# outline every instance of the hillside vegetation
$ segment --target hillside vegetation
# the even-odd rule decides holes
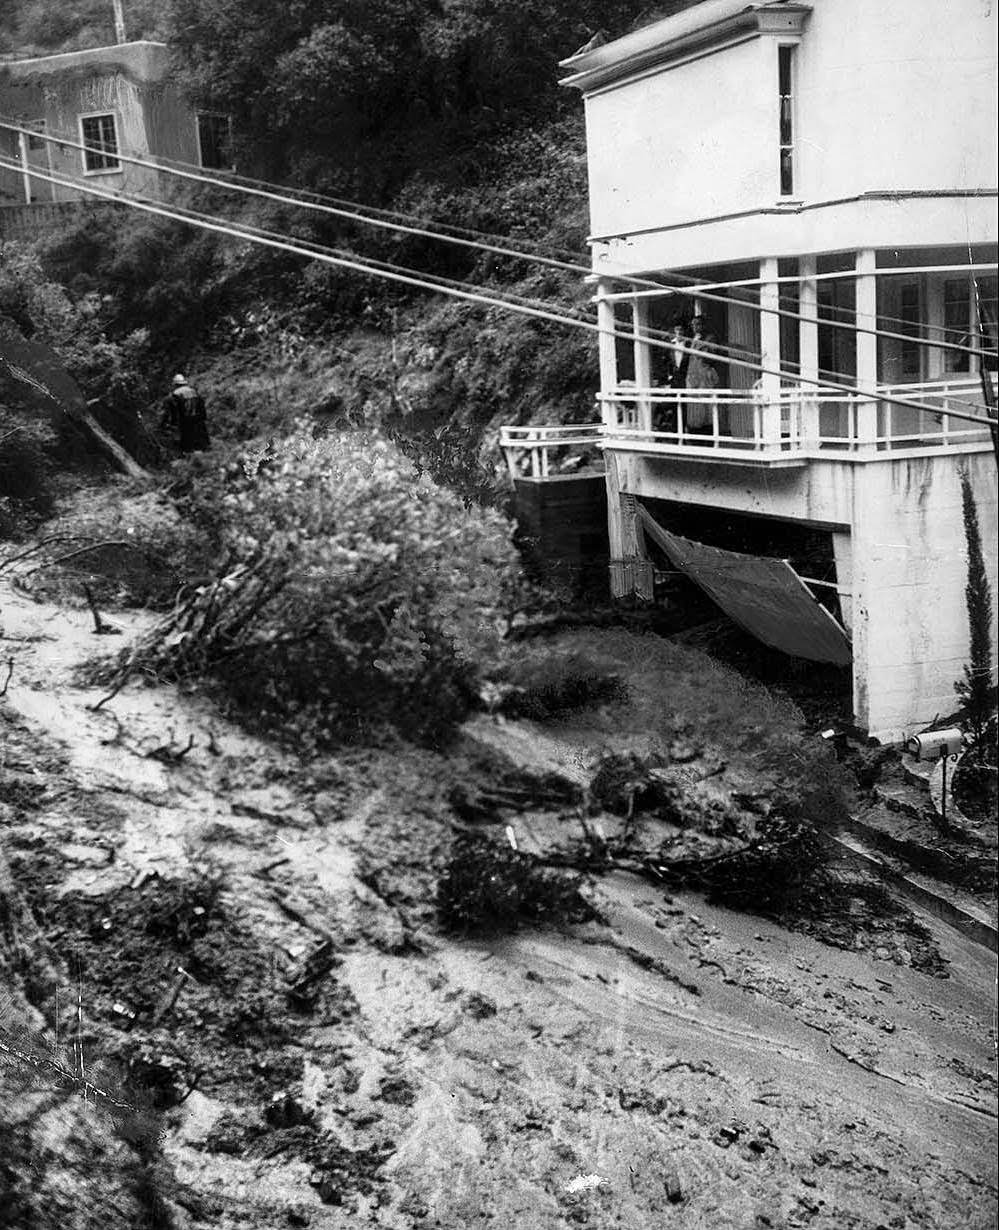
[[[233,116],[235,154],[242,173],[418,216],[431,224],[487,232],[586,264],[587,221],[585,147],[580,99],[558,86],[558,62],[601,30],[611,36],[686,4],[681,0],[651,8],[638,0],[437,0],[308,0],[279,7],[266,0],[125,0],[128,36],[165,37],[175,49],[176,71],[192,102]],[[92,213],[42,251],[44,270],[76,303],[91,302],[93,323],[115,344],[144,331],[145,348],[132,351],[133,367],[146,381],[146,399],[176,369],[197,373],[212,403],[216,435],[240,439],[280,434],[284,423],[302,413],[384,423],[416,443],[442,478],[469,467],[483,443],[488,455],[500,422],[557,421],[590,415],[595,381],[595,346],[583,332],[455,301],[142,216]],[[198,207],[263,227],[430,273],[575,309],[586,306],[587,292],[577,274],[213,190],[193,198]],[[52,51],[113,41],[110,0],[54,6],[39,1],[15,4],[0,21],[0,40],[17,52]]]

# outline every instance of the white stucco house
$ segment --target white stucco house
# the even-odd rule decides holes
[[[593,281],[600,322],[600,445],[605,459],[613,586],[619,595],[642,585],[643,507],[667,527],[676,509],[731,512],[828,536],[839,617],[851,641],[854,722],[881,741],[898,741],[955,709],[954,685],[969,655],[960,472],[972,478],[993,593],[996,587],[996,462],[989,429],[947,411],[986,415],[996,370],[997,230],[997,5],[980,0],[771,0],[707,0],[564,61],[565,84],[583,94],[587,133]],[[672,388],[660,342],[675,321],[697,313],[715,339],[712,389]]]

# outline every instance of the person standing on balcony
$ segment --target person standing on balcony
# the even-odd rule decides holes
[[[689,390],[712,390],[718,387],[719,380],[716,368],[706,356],[712,352],[712,336],[703,317],[695,314],[692,324],[693,335],[688,344],[688,358],[685,385]],[[712,399],[699,400],[694,398],[685,402],[684,419],[684,429],[687,434],[703,435],[713,433]]]
[[[678,320],[673,323],[668,341],[669,348],[665,351],[665,361],[664,386],[671,390],[683,390],[686,386],[689,357],[688,349],[690,338],[689,329],[684,321]],[[681,400],[678,396],[675,402],[658,403],[655,430],[673,433],[677,431],[677,406]]]

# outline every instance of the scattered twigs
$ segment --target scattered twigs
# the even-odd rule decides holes
[[[119,629],[103,620],[97,605],[96,600],[90,586],[86,584],[82,587],[94,620],[94,634],[99,635],[121,635]]]
[[[125,732],[123,724],[117,714],[112,710],[107,710],[106,714],[111,717],[115,725],[115,734],[110,738],[100,740],[102,746],[119,746],[123,745]]]
[[[80,535],[55,535],[41,539],[33,545],[18,553],[0,560],[0,571],[7,567],[43,550],[47,546],[55,542],[74,541],[79,541]]]
[[[169,732],[170,739],[168,743],[155,748],[145,754],[146,758],[155,759],[166,764],[179,764],[188,753],[194,749],[197,745],[193,734],[189,735],[188,743],[182,747],[174,747],[173,731],[172,728]]]
[[[154,1012],[152,1023],[154,1028],[158,1027],[172,1011],[176,1004],[184,984],[191,976],[182,967],[177,966],[176,976],[167,992]]]
[[[115,697],[122,689],[128,681],[130,674],[126,673],[116,677],[111,691],[90,707],[92,712],[97,712],[107,703]]]
[[[95,1100],[118,1110],[135,1111],[135,1107],[127,1102],[115,1097],[110,1093],[98,1087],[84,1077],[72,1071],[51,1055],[39,1055],[10,1044],[0,1038],[0,1052],[39,1073],[47,1076],[57,1088],[73,1088],[87,1100]]]
[[[7,695],[8,687],[12,677],[14,668],[14,660],[11,656],[7,661],[7,675],[2,688],[0,691],[0,697]]]

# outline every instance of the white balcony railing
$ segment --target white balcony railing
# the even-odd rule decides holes
[[[603,427],[600,423],[527,427],[501,427],[500,442],[512,477],[550,478],[553,474],[578,472],[590,459],[595,457],[603,442]]]
[[[601,447],[747,463],[803,464],[808,458],[863,454],[868,457],[917,449],[958,451],[990,444],[990,429],[954,416],[954,410],[985,417],[983,390],[978,377],[959,376],[948,380],[878,387],[874,394],[848,391],[834,394],[788,383],[775,395],[767,397],[761,389],[644,389],[624,384],[598,397],[602,422],[548,427],[502,427],[500,440],[512,477],[544,478],[575,471]],[[914,409],[886,396],[933,409]]]
[[[789,383],[770,396],[760,389],[641,389],[625,385],[599,397],[605,440],[655,451],[695,451],[723,458],[749,454],[800,456],[820,451],[875,452],[988,443],[989,429],[953,416],[952,411],[984,415],[982,382],[976,376],[877,388],[873,394],[858,392],[831,393]],[[895,398],[931,407],[931,412],[899,404]]]

